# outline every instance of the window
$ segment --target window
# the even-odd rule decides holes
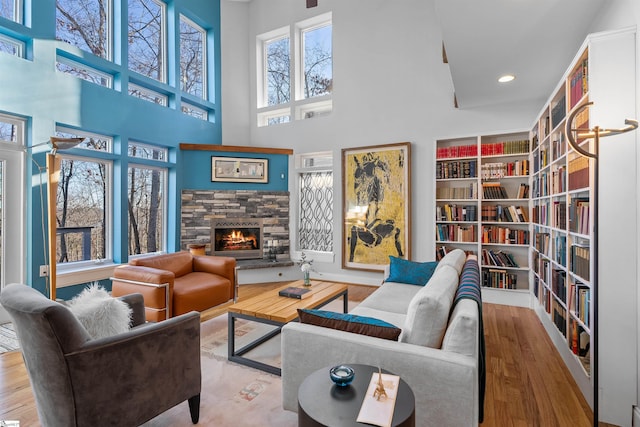
[[[264,55],[266,59],[265,69],[266,75],[266,105],[279,105],[290,101],[290,48],[289,37],[287,36],[264,42]]]
[[[0,0],[0,17],[8,19],[18,23],[22,23],[22,0]]]
[[[325,23],[315,27],[301,30],[302,46],[302,61],[303,67],[302,92],[303,98],[308,98],[330,94],[332,90],[333,79],[332,74],[332,28],[331,23]]]
[[[68,155],[58,150],[61,161],[56,203],[57,245],[56,261],[63,270],[65,264],[101,261],[112,258],[111,252],[110,231],[111,217],[110,213],[111,205],[109,195],[111,191],[111,162],[87,156]],[[62,137],[86,137],[85,146],[100,148],[105,145],[110,146],[110,137],[60,128],[55,135]]]
[[[257,122],[258,126],[267,126],[292,121],[292,116],[298,120],[316,117],[327,114],[332,110],[331,94],[333,85],[332,34],[332,21],[331,12],[298,23],[292,27],[287,27],[257,36],[258,56],[258,115]],[[290,46],[293,39],[295,46]]]
[[[22,145],[24,144],[23,130],[24,128],[24,121],[15,117],[6,115],[0,114],[0,141],[4,142],[15,143]]]
[[[207,99],[206,92],[206,32],[200,27],[187,18],[181,15],[180,18],[180,56],[181,90],[203,99]]]
[[[140,99],[160,105],[164,106],[168,106],[168,96],[147,88],[137,85],[133,83],[129,83],[128,87],[128,91],[129,95],[136,97]]]
[[[57,127],[56,132],[56,136],[67,138],[80,137],[85,137],[84,141],[75,147],[76,148],[97,151],[108,152],[112,152],[112,138],[100,135],[80,131],[62,127]]]
[[[167,168],[130,164],[128,170],[128,255],[134,255],[158,252],[165,250],[166,232],[166,192]],[[149,159],[161,162],[167,162],[167,150],[136,142],[130,142],[128,148],[129,157],[133,159]]]
[[[107,0],[56,0],[56,39],[61,40],[104,59],[111,59],[110,41],[112,24],[111,15],[111,2]]]
[[[304,155],[298,157],[299,168],[298,177],[299,216],[298,227],[298,249],[308,251],[333,252],[333,189],[332,156],[329,152]]]
[[[104,73],[86,65],[84,65],[66,58],[59,56],[56,61],[56,69],[60,72],[72,75],[87,81],[104,87],[111,88],[113,87],[113,78],[110,74]]]
[[[187,103],[183,99],[181,107],[181,111],[185,114],[197,118],[201,120],[208,120],[208,112],[205,110],[194,105]]]
[[[7,53],[11,55],[20,57],[24,57],[24,43],[4,35],[0,34],[0,52]]]
[[[165,26],[166,18],[166,5],[158,0],[129,0],[128,35],[128,59],[129,69],[140,74],[161,82],[166,82]]]

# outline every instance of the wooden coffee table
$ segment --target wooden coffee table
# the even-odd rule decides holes
[[[297,309],[317,309],[338,298],[343,297],[343,312],[348,312],[348,286],[344,284],[312,280],[311,291],[311,296],[303,299],[284,297],[277,295],[280,290],[290,286],[303,287],[303,281],[299,280],[234,304],[228,308],[228,360],[281,376],[281,368],[242,356],[249,351],[280,333],[282,326],[298,318]],[[235,349],[235,322],[238,318],[276,326],[278,327],[239,349]]]

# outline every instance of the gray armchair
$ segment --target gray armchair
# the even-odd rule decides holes
[[[48,299],[39,292],[25,285],[11,284],[0,293],[0,302],[9,313],[13,320],[32,387],[40,420],[43,426],[95,426],[100,425],[137,426],[188,399],[192,422],[197,424],[199,417],[201,382],[200,341],[200,313],[192,312],[158,323],[144,324],[144,303],[141,294],[120,297],[133,308],[132,329],[128,332],[105,338],[93,340],[72,313],[64,306]]]

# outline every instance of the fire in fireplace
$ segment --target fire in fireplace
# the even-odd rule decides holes
[[[263,228],[261,219],[247,218],[229,218],[225,219],[212,219],[211,235],[212,249],[214,255],[231,256],[237,259],[255,259],[263,257]]]

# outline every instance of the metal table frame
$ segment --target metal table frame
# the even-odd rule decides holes
[[[281,368],[242,356],[256,347],[277,335],[280,334],[282,328],[286,323],[244,314],[228,311],[228,360],[244,365],[265,371],[276,375],[281,376]],[[235,349],[235,319],[243,319],[259,323],[277,326],[277,328],[269,332],[239,349]],[[310,308],[315,309],[320,308],[341,297],[343,298],[343,312],[348,313],[348,288],[339,293],[328,300]]]

